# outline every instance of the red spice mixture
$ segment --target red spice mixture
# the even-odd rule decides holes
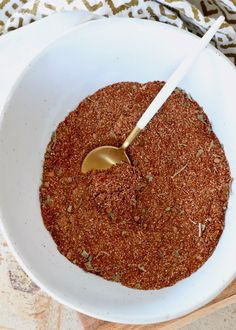
[[[97,146],[108,145],[120,146],[141,115],[162,87],[164,82],[154,82],[143,84],[122,82],[103,88],[84,100],[75,111],[70,113],[53,134],[45,155],[42,184],[40,188],[41,209],[44,222],[62,254],[71,261],[85,270],[101,276],[109,280],[117,281],[129,287],[143,289],[157,289],[172,285],[196,271],[209,257],[216,246],[224,227],[224,219],[229,193],[230,179],[230,170],[223,150],[218,139],[212,131],[208,118],[198,104],[184,92],[177,88],[149,125],[129,148],[128,152],[132,163],[114,167],[107,171],[93,172],[85,175],[80,172],[81,163],[87,153]]]

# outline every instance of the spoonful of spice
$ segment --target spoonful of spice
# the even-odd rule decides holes
[[[126,151],[128,147],[138,135],[146,126],[172,93],[186,74],[203,49],[207,46],[221,25],[224,21],[224,17],[220,16],[202,38],[198,41],[196,46],[187,55],[171,76],[143,114],[124,142],[120,147],[108,146],[103,146],[96,148],[89,152],[82,162],[81,170],[82,174],[92,170],[105,170],[117,164],[124,163],[122,162],[131,163]]]

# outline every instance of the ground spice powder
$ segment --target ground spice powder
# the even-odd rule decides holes
[[[124,164],[114,167],[107,171],[89,173],[85,175],[80,172],[81,163],[87,153],[97,146],[106,145],[120,146],[141,115],[162,87],[164,82],[152,82],[144,84],[124,82],[105,87],[85,99],[76,110],[70,113],[53,134],[45,155],[42,183],[40,190],[41,209],[44,222],[62,254],[72,262],[87,271],[130,287],[140,289],[157,289],[172,285],[196,271],[209,257],[214,250],[223,230],[231,179],[229,167],[222,146],[212,130],[210,122],[200,106],[183,91],[176,89],[148,126],[130,147],[128,152],[133,165]]]

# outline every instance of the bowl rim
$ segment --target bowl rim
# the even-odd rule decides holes
[[[84,28],[85,25],[97,24],[98,23],[112,21],[125,21],[130,23],[134,21],[142,25],[151,25],[161,26],[168,30],[173,30],[181,34],[190,36],[196,40],[201,38],[190,32],[168,24],[149,20],[145,20],[137,18],[117,17],[111,17],[107,18],[101,16],[78,25],[71,28],[57,37],[52,41],[48,42],[34,57],[34,58],[29,61],[16,79],[7,96],[0,113],[0,131],[3,121],[4,115],[12,98],[20,83],[24,77],[35,63],[57,43],[68,35],[76,32]],[[60,303],[71,308],[72,309],[98,319],[111,322],[118,322],[124,324],[137,324],[136,320],[127,319],[117,314],[114,319],[110,314],[95,313],[83,308],[79,303],[79,299],[76,306],[49,289],[40,279],[38,275],[27,266],[24,262],[24,257],[14,246],[10,238],[7,227],[4,223],[6,220],[4,216],[0,204],[0,229],[9,247],[11,252],[25,273],[46,293]],[[204,299],[199,304],[194,304],[190,307],[178,313],[176,312],[169,313],[165,320],[158,320],[158,317],[154,318],[145,318],[145,316],[138,320],[140,324],[149,324],[166,322],[172,320],[182,317],[200,308],[211,301],[227,287],[236,277],[236,267],[235,272],[211,295]],[[236,68],[232,62],[222,53],[211,44],[205,49],[209,49],[222,58],[233,68],[236,77]]]

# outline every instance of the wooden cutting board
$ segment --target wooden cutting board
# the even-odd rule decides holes
[[[205,306],[190,314],[184,317],[171,321],[159,324],[149,325],[125,325],[97,320],[93,318],[80,314],[80,319],[82,323],[85,330],[155,330],[162,329],[169,330],[173,330],[178,329],[190,323],[199,318],[207,315],[219,309],[236,302],[236,280],[234,280],[231,285],[230,285],[216,298],[211,302]]]
[[[205,316],[221,308],[236,302],[236,280],[222,293],[210,303],[204,307],[182,318],[165,323],[152,325],[126,325],[118,324],[102,321],[83,315],[60,304],[37,287],[21,269],[12,255],[4,239],[0,234],[0,330],[23,330],[27,329],[50,330],[146,330],[161,329],[176,330],[192,322],[198,318]]]

